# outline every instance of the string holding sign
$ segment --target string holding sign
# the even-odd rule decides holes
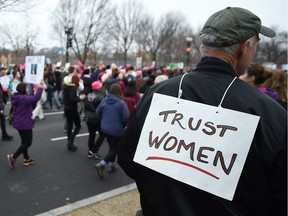
[[[225,91],[222,97],[219,105],[218,106],[219,110],[216,111],[216,113],[220,113],[219,112],[222,107],[222,104],[227,93],[230,88],[234,82],[237,78],[238,77],[234,77],[234,78],[228,86]],[[182,87],[182,83],[184,78],[187,74],[186,72],[181,78],[179,85],[178,94],[178,99],[180,99],[182,95],[183,92]],[[178,104],[181,102],[179,101],[176,103]]]
[[[218,106],[219,110],[216,111],[216,113],[220,113],[219,112],[222,107],[222,104],[227,93],[230,88],[234,82],[237,78],[238,77],[234,77],[234,78],[227,88],[226,89],[223,96],[222,97],[222,98],[219,105]]]
[[[183,77],[182,75],[179,85],[178,94],[178,99],[180,99],[182,95],[183,92],[181,86],[182,88],[182,83],[184,78],[187,74],[186,72],[184,75],[183,73]],[[179,100],[178,103],[179,105]]]

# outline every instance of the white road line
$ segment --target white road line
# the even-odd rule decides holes
[[[59,114],[64,114],[64,112],[62,111],[58,111],[60,112],[50,112],[44,113],[44,116],[54,115]]]
[[[67,136],[62,136],[64,137],[51,138],[51,141],[56,141],[63,140],[67,139]],[[87,136],[90,134],[88,133],[82,133],[84,134],[80,134],[76,135],[76,137],[80,137]]]

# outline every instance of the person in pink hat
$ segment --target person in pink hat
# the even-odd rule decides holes
[[[84,102],[85,121],[86,121],[87,126],[89,134],[88,143],[88,156],[89,158],[93,158],[100,159],[100,157],[97,153],[99,149],[105,138],[102,134],[100,127],[100,120],[97,118],[95,113],[98,106],[101,102],[103,98],[103,95],[101,94],[102,82],[100,81],[95,81],[91,84],[92,90],[92,92],[88,94]],[[95,141],[96,134],[97,130],[99,134],[100,135],[96,142]]]

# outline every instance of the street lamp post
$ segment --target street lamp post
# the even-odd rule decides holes
[[[190,57],[191,48],[191,44],[193,40],[193,38],[191,37],[187,37],[186,40],[187,44],[186,49],[186,56],[187,60],[186,63],[186,67],[188,67],[190,62],[189,63]]]
[[[69,61],[69,48],[72,47],[72,40],[73,40],[72,36],[73,28],[71,27],[65,27],[65,34],[67,35],[66,44],[66,63],[70,62]]]

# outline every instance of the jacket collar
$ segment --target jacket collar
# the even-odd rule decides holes
[[[222,73],[226,73],[236,76],[235,70],[233,68],[230,64],[220,59],[213,57],[207,56],[205,56],[201,58],[201,60],[193,71],[202,72],[207,72]]]

